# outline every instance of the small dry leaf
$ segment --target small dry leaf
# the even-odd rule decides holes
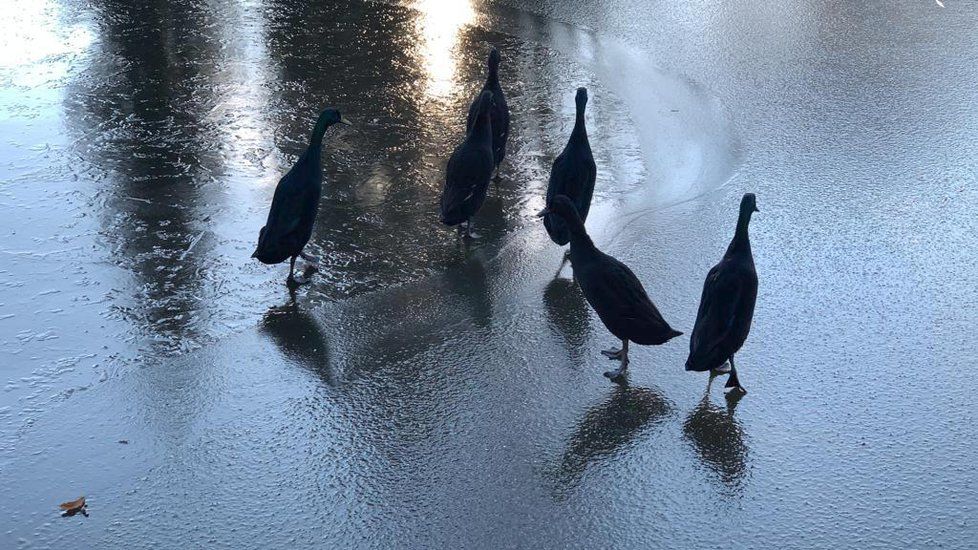
[[[66,512],[71,513],[75,513],[81,510],[85,506],[86,502],[85,498],[86,497],[82,496],[77,499],[73,501],[64,502],[59,505],[60,509]]]

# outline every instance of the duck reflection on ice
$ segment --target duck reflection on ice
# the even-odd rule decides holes
[[[301,308],[296,301],[294,293],[289,303],[271,309],[264,314],[261,331],[268,335],[289,361],[306,368],[320,376],[330,386],[337,384],[330,367],[328,338],[325,331],[315,316]]]
[[[468,314],[476,326],[486,328],[491,326],[493,308],[489,274],[487,267],[488,260],[483,250],[477,250],[470,253],[467,258],[457,265],[447,270],[444,276],[445,288],[460,299]]]
[[[544,291],[543,298],[546,312],[551,325],[564,340],[572,352],[578,352],[585,346],[590,330],[589,320],[590,314],[587,303],[580,289],[572,279],[555,278],[549,282]]]
[[[742,486],[747,472],[749,450],[745,442],[745,436],[741,426],[734,417],[734,411],[743,394],[736,392],[726,395],[726,408],[713,405],[710,398],[710,387],[714,378],[711,377],[703,399],[687,418],[683,427],[684,436],[691,442],[698,455],[701,462],[706,468],[716,473],[724,484],[736,490]]]
[[[649,427],[663,422],[671,413],[673,408],[670,402],[658,392],[650,388],[631,387],[626,384],[619,384],[614,387],[605,401],[589,409],[585,414],[571,438],[562,459],[558,478],[562,485],[569,486],[576,483],[590,464],[614,456],[629,447],[635,439]]]

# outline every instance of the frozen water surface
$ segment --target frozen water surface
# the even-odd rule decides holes
[[[974,383],[978,171],[978,13],[969,2],[811,2],[473,1],[337,2],[259,1],[85,2],[49,0],[0,7],[0,485],[9,503],[0,522],[2,547],[680,547],[966,547],[978,539]],[[759,195],[751,236],[761,284],[754,329],[737,362],[749,395],[729,403],[703,376],[683,372],[687,337],[658,348],[635,347],[627,386],[609,384],[599,350],[614,342],[573,284],[537,219],[550,165],[572,127],[574,88],[589,87],[588,125],[599,173],[589,228],[599,246],[632,266],[672,326],[690,331],[703,278],[731,238],[741,193]],[[479,87],[489,45],[498,46],[513,122],[508,156],[475,225],[486,238],[466,249],[436,220],[444,163],[464,129],[464,109]],[[276,182],[301,153],[318,111],[336,105],[357,127],[329,132],[324,153],[326,185],[311,250],[323,269],[292,301],[283,283],[287,270],[248,260]],[[59,518],[56,505],[85,494],[90,517]]]

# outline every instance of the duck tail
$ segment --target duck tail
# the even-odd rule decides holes
[[[661,343],[667,342],[674,338],[683,334],[683,333],[674,329],[670,327],[664,338]]]
[[[258,242],[255,250],[251,256],[251,258],[259,258],[260,251],[262,250],[264,239],[266,232],[267,226],[263,226],[259,232]]]
[[[445,214],[443,213],[440,217],[441,223],[448,226],[452,226],[459,225],[465,221],[461,219],[456,215],[452,214]]]
[[[709,366],[703,366],[709,364],[708,358],[705,358],[698,354],[691,352],[687,359],[685,366],[686,371],[702,372],[711,370]]]

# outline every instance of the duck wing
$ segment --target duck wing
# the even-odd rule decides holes
[[[549,179],[545,204],[550,205],[554,197],[562,194],[574,201],[576,197],[569,194],[568,189],[572,186],[568,184],[568,179],[574,177],[574,171],[569,169],[567,165],[567,149],[565,148],[553,162]],[[557,244],[562,246],[567,244],[571,238],[566,224],[560,216],[549,212],[544,217],[544,226],[553,241]]]
[[[563,194],[572,200],[582,219],[586,220],[592,200],[596,175],[596,168],[589,151],[575,162],[575,151],[569,144],[554,161],[552,167],[546,195],[546,204],[550,204],[553,198],[557,195]],[[554,214],[547,214],[544,218],[544,225],[555,244],[564,245],[569,242],[570,236],[566,225],[560,217]]]
[[[596,167],[589,147],[586,143],[582,144],[577,144],[571,141],[555,159],[552,165],[546,198],[548,205],[555,195],[562,194],[568,196],[575,204],[582,219],[586,219],[587,214],[593,193],[596,176]]]
[[[585,296],[609,330],[617,337],[631,340],[644,345],[661,343],[679,334],[671,328],[648,296],[643,286],[632,270],[618,260],[606,255],[597,262],[585,267],[577,277]]]
[[[476,194],[484,191],[488,186],[493,167],[491,151],[485,151],[480,147],[474,147],[464,142],[452,155],[449,160],[446,171],[446,182],[441,201],[442,218],[449,218],[452,213],[474,198]]]
[[[690,353],[685,369],[703,371],[718,367],[734,352],[742,345],[748,332],[756,293],[756,274],[751,285],[751,275],[724,259],[710,270],[705,280],[696,322],[690,340]]]
[[[491,90],[494,97],[494,104],[491,110],[491,118],[493,137],[493,145],[494,163],[498,165],[505,155],[505,147],[509,131],[510,117],[508,106],[503,92],[501,86],[497,83]]]
[[[293,255],[293,248],[301,248],[305,243],[301,242],[311,227],[310,213],[314,213],[318,207],[319,195],[318,185],[311,185],[308,179],[310,175],[305,162],[301,161],[280,180],[276,188],[265,226],[261,230],[255,257],[272,256],[279,257]]]
[[[481,94],[485,89],[484,87],[479,89],[479,93],[477,94],[475,98],[470,104],[467,116],[466,123],[466,135],[470,132],[475,123],[477,117],[478,111],[478,105],[480,100]]]
[[[586,220],[591,204],[596,178],[596,166],[593,160],[589,146],[586,151],[582,152],[582,157],[579,161],[580,167],[574,171],[574,176],[569,180],[571,184],[570,190],[576,207],[582,219]]]

